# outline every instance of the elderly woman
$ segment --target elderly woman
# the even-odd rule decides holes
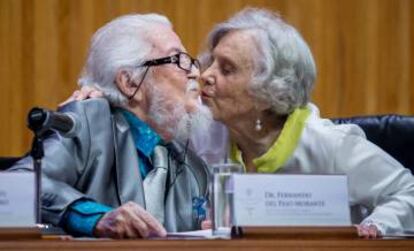
[[[247,172],[272,173],[320,174],[344,174],[348,175],[352,221],[358,225],[359,234],[368,237],[374,237],[381,234],[391,234],[414,229],[414,180],[409,170],[404,168],[394,159],[375,145],[367,141],[361,129],[354,125],[335,125],[328,120],[320,118],[317,108],[308,102],[314,85],[316,74],[315,64],[309,48],[299,33],[278,16],[268,11],[255,9],[245,9],[227,21],[216,26],[209,35],[207,52],[202,56],[203,72],[201,78],[203,85],[201,97],[203,101],[211,110],[215,119],[221,122],[227,127],[230,138],[229,156],[218,156],[224,147],[208,147],[205,141],[194,141],[195,146],[199,148],[202,156],[216,160],[229,157],[232,161],[241,163]],[[224,133],[217,129],[215,133]]]

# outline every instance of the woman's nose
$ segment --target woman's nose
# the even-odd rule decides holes
[[[211,72],[210,68],[208,68],[201,74],[200,78],[200,82],[201,82],[203,86],[210,86],[214,84],[215,83],[215,79],[211,73]]]

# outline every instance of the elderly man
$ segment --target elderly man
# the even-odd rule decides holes
[[[60,110],[73,113],[81,126],[76,136],[69,139],[53,134],[45,140],[45,155],[43,162],[42,218],[46,222],[62,226],[71,234],[101,237],[128,238],[154,236],[166,236],[166,231],[183,231],[199,229],[205,215],[202,207],[207,194],[208,170],[205,164],[188,149],[188,133],[192,126],[207,125],[211,114],[195,101],[199,90],[195,80],[199,75],[198,62],[188,55],[167,18],[155,14],[122,16],[110,22],[97,31],[93,37],[84,71],[79,82],[81,86],[95,86],[105,94],[106,99],[91,99],[67,104]],[[11,170],[32,169],[31,158],[24,158]]]

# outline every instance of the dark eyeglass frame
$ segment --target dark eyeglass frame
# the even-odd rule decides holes
[[[200,62],[196,59],[192,58],[188,53],[182,52],[180,52],[176,54],[171,56],[155,59],[150,60],[146,61],[139,66],[140,67],[147,67],[140,82],[139,83],[133,94],[128,97],[129,101],[130,100],[135,96],[143,82],[150,67],[152,66],[156,66],[166,64],[176,64],[178,68],[179,68],[187,72],[191,72],[193,64],[197,69],[201,70],[201,66]],[[185,55],[189,59],[191,63],[188,69],[184,67],[180,64],[180,55]]]
[[[197,69],[200,69],[200,62],[196,59],[193,58],[188,54],[184,52],[180,52],[176,54],[171,56],[155,59],[150,60],[146,61],[142,64],[141,63],[141,67],[145,67],[156,66],[166,64],[175,64],[181,69],[187,72],[191,72],[193,64]],[[183,55],[189,59],[190,63],[189,68],[184,67],[180,61],[181,55]]]

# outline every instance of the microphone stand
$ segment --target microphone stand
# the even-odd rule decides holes
[[[43,143],[43,139],[42,138],[37,131],[36,133],[35,131],[35,136],[34,136],[32,144],[32,148],[30,154],[32,156],[34,165],[35,181],[35,202],[36,218],[36,222],[37,224],[41,224],[41,181],[42,177],[41,170],[41,161],[44,155]]]
[[[44,147],[43,140],[50,134],[46,133],[51,129],[55,128],[66,133],[69,132],[74,125],[72,120],[69,118],[64,118],[57,116],[51,118],[50,112],[44,109],[34,107],[36,108],[31,109],[27,117],[27,124],[29,129],[33,131],[34,135],[30,154],[33,159],[33,167],[35,175],[35,211],[37,227],[41,229],[42,234],[67,234],[61,229],[49,224],[42,224],[41,213],[42,170],[42,159],[44,156]]]
[[[33,131],[34,135],[32,144],[32,148],[30,154],[32,156],[34,165],[35,181],[35,207],[36,223],[41,225],[41,183],[42,177],[41,168],[42,164],[41,164],[44,153],[43,141],[42,134],[43,134],[42,130],[42,126],[46,118],[45,113],[39,108],[33,108],[29,113],[27,119],[28,127]]]

